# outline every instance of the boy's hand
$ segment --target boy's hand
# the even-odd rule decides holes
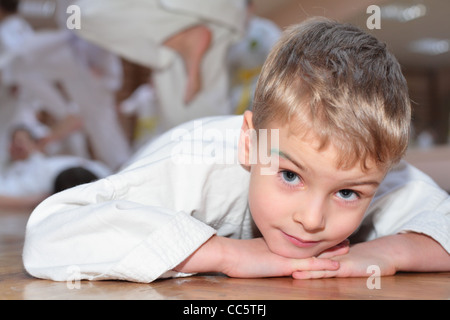
[[[311,271],[326,270],[335,270],[339,268],[339,263],[325,258],[320,259],[315,257],[303,259],[293,259],[280,256],[271,252],[263,238],[247,240],[238,240],[237,247],[233,249],[235,253],[231,255],[232,259],[225,270],[221,271],[231,277],[245,278],[264,277],[290,276],[295,272],[305,270]]]
[[[317,256],[318,258],[327,259],[331,259],[338,256],[346,254],[349,252],[350,245],[350,241],[347,239],[340,243],[335,246],[328,249],[324,251]]]
[[[260,238],[247,240],[238,240],[214,236],[208,241],[186,260],[173,270],[188,273],[211,272],[221,272],[231,277],[244,278],[274,277],[291,276],[293,273],[305,270],[317,271],[322,270],[337,270],[339,267],[339,262],[330,259],[320,258],[293,259],[282,257],[271,252],[264,239]]]
[[[374,265],[378,267],[382,276],[394,275],[397,271],[416,272],[446,272],[450,271],[450,254],[437,242],[431,238],[425,235],[416,233],[406,233],[387,236],[370,241],[351,246],[348,254],[334,258],[332,259],[340,262],[340,266],[339,270],[308,271],[294,272],[293,277],[297,279],[327,278],[330,277],[365,277],[369,276],[368,267]]]
[[[391,262],[393,262],[383,252],[382,248],[374,249],[369,241],[365,243],[362,243],[351,246],[349,251],[346,255],[338,256],[332,259],[340,262],[340,268],[336,270],[308,271],[296,272],[293,274],[293,278],[298,279],[312,279],[319,278],[342,277],[368,277],[372,273],[368,273],[368,267],[372,265],[377,265],[381,271],[381,276],[393,275],[396,272],[395,267]],[[319,258],[323,256],[320,254]]]

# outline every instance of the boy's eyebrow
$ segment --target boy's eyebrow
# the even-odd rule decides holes
[[[295,165],[301,170],[305,172],[309,171],[308,170],[307,168],[299,163],[287,154],[278,149],[273,148],[272,150],[271,148],[271,154],[274,153],[280,156],[281,157],[286,159],[290,161]],[[351,186],[372,185],[376,187],[380,186],[380,182],[375,180],[370,180],[366,181],[350,181],[343,183],[343,184]]]
[[[301,170],[306,172],[308,171],[307,168],[299,163],[287,154],[278,149],[274,148],[271,149],[271,154],[275,153],[281,157],[286,159],[293,163],[295,165]]]
[[[369,181],[363,181],[349,182],[345,184],[348,185],[353,186],[370,185],[375,185],[373,186],[377,187],[381,184],[380,183],[379,181],[371,180]]]

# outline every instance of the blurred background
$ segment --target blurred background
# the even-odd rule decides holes
[[[319,15],[358,25],[387,43],[390,49],[400,61],[409,85],[411,97],[414,102],[414,144],[447,144],[449,139],[450,95],[450,1],[446,0],[331,0],[255,0],[255,13],[276,23],[281,29],[311,16]],[[23,0],[21,11],[25,18],[36,28],[51,28],[56,27],[55,16],[56,0]],[[118,99],[125,99],[142,82],[147,80],[147,69],[125,62],[125,76],[123,86],[118,94]],[[377,5],[381,8],[382,18],[380,29],[367,30],[366,22],[370,15],[366,10],[369,5]]]
[[[226,113],[239,114],[251,107],[251,97],[261,65],[269,50],[284,28],[313,16],[323,16],[356,25],[384,41],[400,62],[408,84],[413,106],[412,135],[407,159],[434,178],[445,190],[450,189],[450,1],[445,0],[254,0],[242,15],[246,15],[245,36],[239,42],[221,49],[229,51],[227,59],[217,60],[211,65],[224,64],[223,70],[229,74],[230,88],[226,88],[231,107]],[[166,117],[166,126],[158,126],[162,120],[156,116],[162,107],[160,102],[151,67],[116,51],[121,70],[114,73],[121,78],[110,92],[114,94],[114,111],[118,126],[111,117],[110,128],[120,126],[120,133],[124,135],[127,145],[122,148],[122,157],[107,165],[114,171],[137,149],[144,143],[158,136],[161,130],[176,124]],[[64,29],[64,13],[71,0],[21,0],[18,13],[37,32]],[[88,158],[105,162],[112,159],[106,152],[104,157],[98,156],[104,151],[95,149],[106,143],[94,144],[98,134],[87,132]],[[374,11],[367,11],[370,5],[375,5],[380,9],[381,17],[379,28],[370,29],[367,24]],[[141,32],[136,28],[127,30],[125,23],[120,28],[127,31],[130,38],[139,37]],[[106,118],[102,114],[104,110],[97,113],[91,126],[96,126],[95,121]],[[52,115],[45,113],[39,117],[51,123]],[[83,120],[88,127],[92,117],[85,114]],[[213,19],[209,26],[217,33],[221,26],[216,27]],[[119,145],[117,137],[113,151],[118,155]],[[194,8],[187,7],[188,14],[196,13]],[[215,110],[207,110],[205,116],[214,114]],[[101,49],[110,50],[107,42]],[[67,96],[65,90],[60,85],[59,90]],[[174,117],[178,115],[179,111],[171,111]],[[174,89],[168,88],[169,96]],[[214,49],[211,43],[209,51]]]
[[[428,139],[437,144],[446,144],[449,140],[450,90],[450,1],[442,0],[402,0],[378,1],[374,0],[350,1],[301,1],[283,0],[277,1],[277,7],[270,8],[271,1],[261,1],[261,13],[271,18],[278,24],[284,26],[310,15],[323,15],[354,24],[366,29],[366,22],[370,14],[366,14],[366,8],[370,5],[378,5],[381,9],[381,29],[367,30],[387,43],[391,51],[396,55],[402,66],[409,85],[411,98],[414,102],[414,125],[416,142],[424,144],[431,143]],[[418,137],[428,141],[417,141]]]

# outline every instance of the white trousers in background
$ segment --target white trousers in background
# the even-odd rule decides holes
[[[229,74],[226,64],[226,55],[231,44],[242,36],[246,11],[245,1],[241,0],[98,0],[81,0],[75,3],[81,8],[81,28],[77,33],[82,37],[124,58],[152,69],[152,79],[159,102],[161,129],[165,130],[188,120],[209,115],[220,115],[232,113],[229,98]],[[202,62],[201,72],[203,88],[187,106],[184,102],[184,96],[186,85],[186,77],[183,62],[175,51],[163,46],[165,40],[185,29],[200,24],[207,26],[212,31],[212,42]]]

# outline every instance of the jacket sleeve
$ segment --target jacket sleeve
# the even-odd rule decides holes
[[[448,193],[442,189],[427,175],[405,162],[401,162],[395,169],[389,172],[379,189],[371,204],[363,222],[355,237],[359,241],[365,241],[395,233],[415,232],[427,235],[440,243],[445,250],[450,253],[450,198]]]
[[[215,230],[184,212],[175,212],[161,207],[149,206],[126,200],[117,193],[110,180],[106,178],[91,184],[76,187],[50,197],[37,207],[31,216],[27,225],[23,257],[24,266],[28,273],[35,277],[59,281],[76,280],[101,280],[114,279],[148,283],[160,277],[175,275],[171,270],[190,255],[214,234]]]

